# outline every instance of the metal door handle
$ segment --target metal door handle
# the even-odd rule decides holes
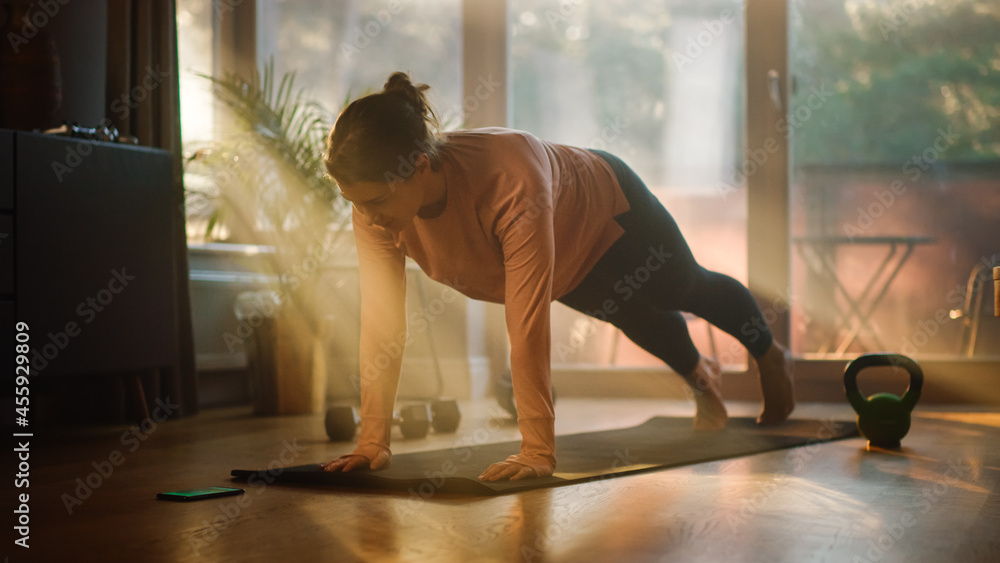
[[[768,71],[768,81],[771,101],[775,109],[781,112],[782,108],[780,82],[780,77],[777,70],[772,69]]]

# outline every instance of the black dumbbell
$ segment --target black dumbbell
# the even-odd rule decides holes
[[[400,428],[405,438],[424,438],[432,427],[436,433],[448,433],[455,432],[461,420],[461,416],[457,402],[453,399],[435,399],[429,405],[425,403],[408,405],[401,408],[399,416],[393,422],[401,427]]]
[[[431,415],[429,406],[425,403],[423,404],[416,404],[406,405],[401,408],[398,415],[393,419],[393,424],[399,426],[405,439],[424,438],[427,434],[431,426]]]
[[[405,439],[425,437],[432,426],[436,432],[446,433],[456,431],[460,421],[460,414],[457,402],[451,399],[440,399],[434,401],[429,405],[425,403],[407,405],[401,408],[398,416],[394,418],[393,423],[399,426]],[[329,438],[334,441],[349,441],[353,439],[360,419],[355,406],[335,406],[327,410],[325,422],[326,430]]]
[[[337,442],[344,441],[348,441],[353,440],[360,418],[354,406],[335,406],[327,409],[325,420],[325,426],[328,437],[333,441]]]
[[[349,441],[353,439],[360,421],[359,415],[356,408],[352,406],[336,406],[328,409],[326,414],[325,423],[326,431],[329,438],[334,441]],[[405,438],[422,438],[426,435],[431,425],[431,415],[427,404],[417,404],[404,406],[397,417],[393,419],[393,424],[399,425]]]
[[[435,431],[439,433],[451,433],[456,431],[459,425],[461,418],[460,411],[457,402],[453,399],[437,399],[432,401],[430,406],[432,417],[432,425]]]

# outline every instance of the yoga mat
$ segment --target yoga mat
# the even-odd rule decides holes
[[[545,487],[559,486],[682,466],[825,442],[858,435],[856,423],[845,421],[792,419],[778,426],[759,427],[753,418],[730,418],[725,429],[719,432],[694,432],[692,418],[654,417],[642,424],[629,428],[557,436],[557,472],[550,477],[517,481],[481,482],[477,478],[489,465],[519,451],[519,441],[488,444],[460,443],[451,449],[394,455],[390,467],[376,472],[360,471],[346,473],[321,471],[319,463],[268,470],[232,470],[231,475],[240,480],[255,478],[267,483],[289,483],[410,492],[426,497],[436,493],[468,495],[498,495]]]

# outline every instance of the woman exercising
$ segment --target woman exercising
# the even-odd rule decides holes
[[[705,270],[696,262],[673,218],[627,165],[611,154],[545,142],[525,132],[496,127],[437,134],[436,118],[425,98],[426,84],[413,84],[406,73],[392,73],[382,91],[354,101],[342,112],[327,139],[326,168],[352,205],[361,281],[361,419],[358,445],[354,452],[324,465],[327,471],[383,468],[390,462],[390,432],[402,357],[382,352],[406,343],[405,257],[410,256],[430,278],[453,287],[471,298],[505,304],[512,378],[522,440],[520,452],[488,467],[479,478],[488,481],[550,476],[556,467],[553,407],[550,386],[550,302],[555,300],[613,325],[684,378],[695,394],[695,430],[723,429],[728,417],[720,393],[721,367],[698,353],[681,312],[691,312],[736,338],[757,361],[764,403],[759,424],[784,422],[795,406],[786,350],[774,341],[752,296],[743,285],[729,276]],[[639,284],[632,279],[640,266],[650,271],[649,279]]]

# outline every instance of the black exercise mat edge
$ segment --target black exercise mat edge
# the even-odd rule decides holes
[[[730,418],[728,430],[741,425],[758,430],[750,436],[772,436],[784,439],[786,443],[771,443],[732,453],[714,455],[663,463],[641,465],[588,473],[584,476],[568,478],[559,477],[560,471],[550,477],[517,481],[484,482],[464,477],[445,477],[437,479],[432,476],[413,478],[384,477],[381,472],[364,471],[347,473],[334,473],[322,471],[318,463],[286,467],[273,470],[255,470],[235,469],[230,472],[234,479],[250,482],[251,478],[267,484],[279,483],[312,485],[363,490],[407,492],[428,498],[436,494],[488,496],[502,495],[540,488],[578,484],[729,459],[805,446],[859,436],[855,422],[839,420],[822,421],[813,419],[792,419],[785,424],[821,424],[826,427],[828,422],[844,428],[828,438],[805,438],[778,434],[783,426],[760,428],[750,418]],[[692,421],[682,417],[654,417],[641,424],[632,427],[588,432],[557,436],[557,442],[574,438],[637,430],[658,420],[665,419],[681,421]],[[394,467],[411,456],[423,456],[447,453],[452,450],[432,450],[395,455]],[[497,448],[511,448],[516,451],[520,441],[487,444]],[[425,494],[428,485],[431,490]]]

